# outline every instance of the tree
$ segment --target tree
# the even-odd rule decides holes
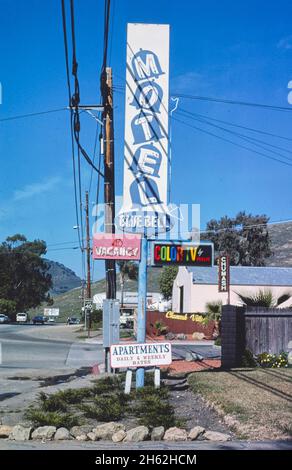
[[[243,212],[239,212],[234,219],[226,216],[217,221],[213,219],[207,222],[206,233],[200,238],[214,242],[215,254],[219,255],[225,253],[229,255],[231,265],[254,266],[265,266],[267,258],[272,255],[271,246],[271,242],[267,227],[267,223],[269,219],[266,215],[253,215]]]
[[[206,309],[208,317],[208,318],[216,321],[221,317],[222,307],[222,301],[220,300],[217,301],[209,302],[206,303]]]
[[[138,264],[132,261],[119,261],[117,262],[119,269],[120,278],[121,294],[121,307],[123,307],[124,303],[124,286],[127,278],[131,280],[137,280],[138,278]]]
[[[24,235],[17,234],[8,238],[0,246],[0,298],[3,302],[12,301],[10,314],[12,313],[25,311],[30,308],[34,308],[40,305],[44,301],[51,302],[49,291],[52,286],[52,281],[51,277],[47,272],[49,268],[42,256],[46,253],[46,243],[41,240],[28,241]]]
[[[162,269],[159,280],[160,290],[166,300],[170,299],[172,296],[173,283],[177,275],[178,271],[178,267],[176,266],[167,266]]]
[[[274,298],[272,291],[270,289],[264,290],[260,289],[257,293],[249,295],[245,295],[238,293],[237,294],[243,302],[245,304],[248,306],[257,307],[275,308],[279,306],[291,298],[292,294],[289,292],[284,293],[280,296],[278,298]]]

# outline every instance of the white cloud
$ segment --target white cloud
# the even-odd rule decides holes
[[[15,201],[19,201],[30,198],[34,197],[34,196],[43,194],[51,191],[60,183],[61,179],[60,177],[54,177],[47,180],[45,180],[41,182],[29,184],[25,186],[21,189],[14,191],[13,200]]]
[[[292,35],[290,35],[288,36],[283,38],[278,42],[277,47],[283,49],[288,50],[292,49]]]

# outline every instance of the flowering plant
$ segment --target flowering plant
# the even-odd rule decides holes
[[[284,367],[288,367],[288,354],[284,352],[282,352],[279,354],[272,354],[266,352],[259,354],[256,356],[256,360],[261,367],[278,368]]]

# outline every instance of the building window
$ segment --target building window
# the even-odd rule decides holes
[[[179,313],[183,313],[184,309],[184,286],[180,286],[179,289]]]

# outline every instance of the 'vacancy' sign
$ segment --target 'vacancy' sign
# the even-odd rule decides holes
[[[111,365],[112,368],[149,367],[153,367],[171,364],[172,360],[171,349],[171,343],[137,343],[121,345],[112,345],[110,349]]]

